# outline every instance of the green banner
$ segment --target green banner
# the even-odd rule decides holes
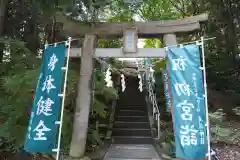
[[[66,51],[66,44],[59,44],[55,46],[48,46],[45,50],[43,55],[41,67],[38,79],[38,83],[36,88],[34,100],[32,108],[28,131],[25,142],[24,149],[28,152],[35,152],[48,153],[52,152],[52,149],[56,148],[58,125],[56,122],[59,118],[59,113],[61,101],[60,93],[61,95],[62,77],[63,72],[62,69],[64,65],[64,59]]]
[[[175,136],[176,146],[176,157],[187,160],[200,160],[205,158],[207,153],[207,138],[206,115],[205,96],[205,92],[203,84],[203,74],[201,68],[201,52],[199,46],[195,44],[192,44],[181,47],[171,47],[167,53],[170,77],[171,91],[172,95],[173,117]]]

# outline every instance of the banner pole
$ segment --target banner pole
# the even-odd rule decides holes
[[[204,49],[204,37],[201,37],[202,51],[202,56],[203,68],[202,66],[204,81],[204,91],[205,89],[204,93],[205,91],[204,95],[205,99],[206,115],[206,119],[207,135],[208,151],[208,160],[211,160],[211,150],[210,146],[211,148],[210,143],[210,129],[209,120],[208,111],[209,113],[208,108],[207,89],[206,74],[205,56]]]
[[[67,43],[66,41],[66,45],[68,45],[67,57],[66,62],[66,66],[63,68],[61,69],[65,70],[64,83],[62,96],[61,111],[59,126],[58,142],[57,145],[57,153],[56,160],[59,160],[60,156],[60,152],[61,138],[62,130],[63,122],[64,106],[65,102],[66,88],[67,84],[68,70],[69,63],[70,51],[72,38],[70,37],[69,36]]]

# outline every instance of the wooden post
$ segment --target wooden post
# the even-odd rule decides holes
[[[78,93],[76,101],[76,107],[75,112],[73,129],[72,138],[70,149],[70,157],[75,158],[80,158],[84,156],[86,142],[87,138],[88,124],[89,114],[91,102],[92,90],[91,85],[92,87],[92,80],[91,82],[93,67],[93,59],[91,55],[89,54],[94,54],[95,50],[96,35],[85,35],[85,37],[82,52],[81,60],[80,79],[78,83]]]

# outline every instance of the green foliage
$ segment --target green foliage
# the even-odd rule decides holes
[[[106,40],[100,39],[102,40],[99,40],[98,44],[100,48],[118,48],[122,46],[123,44],[123,42],[119,40]]]
[[[67,0],[52,1],[46,0],[34,1],[24,0],[20,1],[14,0],[9,0],[7,5],[6,14],[1,16],[5,21],[1,21],[0,28],[4,29],[0,39],[0,90],[1,94],[0,99],[0,120],[5,121],[0,127],[0,137],[4,137],[0,142],[1,147],[6,144],[9,144],[7,149],[12,150],[19,148],[23,142],[28,122],[28,118],[26,114],[30,107],[32,102],[31,90],[35,89],[40,61],[36,56],[44,40],[62,41],[62,30],[52,34],[52,30],[46,32],[45,27],[46,23],[54,22],[54,14],[62,7],[64,12],[69,13],[71,18],[81,17],[80,20],[92,21],[96,21],[100,20],[114,22],[133,21],[136,17],[147,21],[176,19],[205,12],[209,12],[210,16],[208,24],[204,26],[202,31],[198,33],[180,37],[178,42],[193,40],[197,39],[204,34],[209,37],[217,36],[217,41],[206,42],[206,55],[208,83],[211,83],[214,88],[228,92],[231,91],[238,99],[240,89],[239,76],[239,50],[238,46],[239,42],[239,4],[237,1],[191,0],[147,0],[140,4],[129,5],[120,0],[111,1],[107,0],[96,1],[82,0],[67,1]],[[108,118],[110,112],[109,101],[119,98],[116,89],[105,87],[104,76],[102,72],[97,71],[94,76],[94,94],[92,106],[91,121],[89,128],[89,148],[98,146],[101,142],[101,130],[98,123]],[[78,79],[78,73],[74,67],[69,70],[68,87],[63,134],[64,139],[62,146],[67,150],[71,137],[72,124],[76,93],[76,83]],[[106,48],[117,48],[122,46],[122,40],[99,40],[99,47]],[[145,48],[158,48],[163,46],[162,42],[157,39],[145,40]],[[214,129],[217,136],[229,135],[229,131],[221,126]],[[157,63],[155,69],[158,73],[165,65],[167,61],[156,59]],[[215,123],[221,121],[221,115],[217,113],[212,113],[209,118]],[[108,62],[117,68],[121,68],[123,66],[117,61],[110,59]],[[40,34],[45,36],[40,37]],[[161,83],[159,79],[157,82]]]
[[[167,64],[167,60],[165,59],[153,59],[153,63],[155,63],[155,64],[154,68],[156,72],[158,72],[162,70],[166,65]]]
[[[96,70],[98,71],[95,71],[94,78],[95,76],[94,81],[94,87],[95,85],[94,90],[95,90],[94,92],[95,96],[102,95],[104,96],[107,101],[109,100],[113,100],[118,98],[118,94],[116,90],[117,89],[115,89],[111,87],[106,87],[105,84],[105,79],[104,81],[105,76],[100,70]]]
[[[156,39],[148,39],[144,40],[144,48],[159,48],[163,47],[163,45],[160,39],[154,38]],[[166,65],[166,61],[167,62],[165,59],[159,58],[153,58],[152,61],[155,65],[154,68],[156,72],[158,72],[162,70],[162,67],[163,69]]]
[[[88,141],[90,142],[88,146],[89,147],[93,149],[97,147],[98,145],[102,143],[102,142],[99,131],[97,129],[96,131],[96,126],[92,125],[89,126]]]
[[[227,128],[219,127],[221,126],[217,125],[216,126],[211,128],[212,133],[216,135],[217,136],[222,137],[226,137],[230,136],[233,132],[231,129]]]
[[[157,21],[158,20],[166,20],[175,19],[179,18],[180,15],[178,11],[176,11],[176,10],[170,1],[160,0],[147,0],[141,7],[139,10],[139,14],[142,19],[147,20]]]
[[[108,120],[111,109],[111,105],[109,105],[109,102],[118,98],[118,94],[116,89],[111,87],[106,87],[104,78],[106,77],[100,69],[96,69],[94,73],[94,88],[92,106],[92,110],[90,115],[90,121],[88,133],[88,150],[94,150],[98,145],[102,144],[104,139],[102,139],[100,135],[102,134],[106,135],[106,133],[102,133],[100,128],[99,130],[99,124],[101,120],[105,121],[105,129],[108,125],[108,122],[106,125],[106,120]],[[105,137],[104,135],[103,138]]]
[[[69,150],[69,145],[71,142],[71,138],[72,134],[71,132],[73,125],[73,112],[72,114],[69,110],[65,109],[64,114],[64,121],[62,131],[62,135],[61,148],[66,154]]]
[[[21,41],[12,39],[1,39],[1,43],[3,44],[5,52],[1,66],[1,83],[3,87],[1,91],[0,104],[0,119],[3,123],[0,130],[0,137],[6,142],[12,142],[7,144],[12,149],[17,149],[23,144],[24,138],[26,134],[26,130],[28,122],[27,114],[29,106],[30,105],[32,96],[30,91],[36,85],[35,81],[37,76],[37,69],[34,69],[34,64],[38,65],[38,60],[32,56],[29,50],[25,47],[25,43]]]
[[[0,63],[1,68],[0,75],[12,75],[16,73],[14,72],[22,72],[26,69],[33,68],[36,66],[34,65],[38,65],[38,60],[31,54],[30,50],[25,47],[25,42],[19,40],[8,38],[1,38],[0,40],[0,44],[2,44],[3,48],[1,49],[5,50],[3,52],[2,63]]]
[[[13,24],[13,27],[8,27],[5,34],[9,36],[0,39],[1,49],[4,51],[0,58],[1,62],[0,63],[1,70],[0,74],[1,84],[1,89],[0,105],[2,106],[0,109],[0,119],[2,122],[0,132],[1,142],[5,142],[0,145],[0,152],[4,150],[15,151],[22,147],[26,134],[29,118],[27,114],[30,111],[32,102],[32,95],[31,91],[35,90],[40,63],[40,59],[36,58],[37,53],[32,51],[39,50],[38,45],[33,46],[31,42],[35,41],[43,41],[45,37],[44,36],[34,37],[32,35],[34,26],[39,27],[39,30],[46,26],[38,26],[38,20],[43,20],[40,18],[44,17],[44,21],[49,21],[50,16],[55,14],[57,7],[53,6],[59,6],[64,8],[69,5],[69,1],[60,0],[58,5],[54,2],[48,2],[43,0],[25,7],[27,11],[23,13],[24,17],[19,17],[20,11],[18,7],[18,3],[11,3],[11,10],[9,7],[9,17],[6,24]],[[74,112],[76,93],[76,84],[78,80],[78,74],[73,66],[69,71],[65,114],[64,116],[62,148],[66,151],[68,151],[71,138],[72,125]],[[94,80],[96,85],[92,106],[92,111],[90,119],[97,117],[108,118],[109,111],[109,106],[108,102],[118,97],[117,91],[113,88],[106,88],[102,72],[99,79]],[[93,144],[100,144],[99,140],[101,130],[96,129],[95,122],[91,122],[88,139],[90,140],[89,147]],[[114,47],[115,43],[117,48],[123,42],[119,41],[113,41],[108,43],[105,41],[101,43],[103,47]],[[121,65],[115,61],[111,61],[112,65]],[[25,28],[21,29],[22,25],[24,21]],[[24,14],[28,11],[32,11],[28,15]],[[39,17],[33,17],[40,12]],[[47,33],[41,33],[41,35],[45,35]],[[37,8],[40,10],[35,10]]]
[[[211,124],[210,129],[211,136],[213,144],[214,143],[220,143],[236,145],[240,139],[240,133],[238,125],[235,125],[238,123],[231,121],[229,124],[229,121],[226,121],[226,113],[223,113],[223,110],[219,109],[216,112],[210,113],[209,114]]]
[[[175,156],[175,139],[173,131],[173,126],[172,122],[168,122],[163,120],[161,120],[161,132],[162,130],[161,136],[157,143],[161,146],[163,150],[168,156],[173,157]]]
[[[22,146],[25,137],[28,124],[28,116],[26,116],[30,108],[32,101],[32,95],[30,91],[35,88],[39,69],[37,67],[36,69],[18,73],[11,77],[6,77],[4,86],[7,94],[8,95],[0,97],[0,105],[5,107],[0,107],[0,119],[4,121],[4,125],[1,125],[0,136],[5,138],[12,142],[12,143],[16,149]],[[113,88],[106,88],[104,80],[104,76],[102,72],[97,72],[94,79],[95,85],[95,96],[102,95],[104,96],[105,100],[112,100],[118,97],[117,91]],[[67,150],[69,146],[71,138],[71,133],[73,117],[71,110],[66,109],[64,117],[63,134],[64,139],[62,143],[64,150]],[[75,96],[71,96],[76,92],[77,73],[70,69],[69,75],[68,88],[67,105],[74,105]],[[96,96],[93,101],[93,112],[95,116],[99,116],[105,119],[108,114],[107,110],[108,106],[101,99],[100,101]],[[95,128],[90,126],[89,137],[90,142],[96,141],[101,142],[96,138],[98,131],[93,129]]]
[[[222,109],[218,109],[216,112],[210,113],[209,114],[210,121],[213,123],[218,123],[223,121],[224,119],[225,121],[225,112],[224,114]]]
[[[163,46],[161,40],[156,38],[154,39],[148,39],[144,40],[144,44],[145,42],[144,47],[145,48],[159,48]]]
[[[37,67],[36,69],[30,70],[26,70],[25,72],[21,72],[17,73],[13,76],[5,78],[4,88],[6,93],[5,92],[5,96],[1,97],[1,101],[0,102],[2,107],[0,109],[0,119],[4,121],[4,123],[1,127],[0,137],[4,137],[13,142],[14,143],[16,148],[18,148],[22,146],[23,142],[25,139],[26,131],[28,124],[28,118],[29,118],[28,114],[30,110],[32,101],[32,94],[31,89],[35,89],[39,70]]]
[[[106,108],[107,109],[108,108],[104,103],[98,100],[95,100],[94,98],[93,103],[93,111],[95,115],[98,115],[103,118],[106,118],[107,114]]]

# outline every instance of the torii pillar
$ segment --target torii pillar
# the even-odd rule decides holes
[[[109,22],[95,23],[94,28],[90,28],[85,25],[75,22],[69,20],[66,16],[60,14],[56,16],[57,22],[62,22],[64,25],[64,30],[67,30],[68,35],[78,35],[81,37],[85,36],[83,48],[72,48],[70,55],[73,58],[81,58],[81,63],[80,78],[78,86],[78,95],[76,101],[76,108],[74,120],[74,127],[70,151],[70,157],[73,157],[75,159],[81,159],[84,155],[87,136],[88,124],[89,112],[91,103],[92,89],[90,86],[92,85],[91,80],[93,68],[93,58],[90,53],[95,55],[97,57],[131,58],[144,58],[165,57],[166,53],[164,48],[146,48],[138,49],[136,53],[123,53],[122,48],[110,48],[106,49],[100,48],[95,49],[96,37],[101,38],[119,38],[123,36],[123,31],[133,28],[137,29],[139,39],[140,38],[158,38],[161,36],[163,36],[165,46],[169,46],[177,44],[176,36],[179,34],[189,32],[193,32],[200,29],[200,23],[208,20],[208,14],[203,14],[179,20],[156,21],[152,22],[138,22],[130,23],[126,22],[120,23]]]
[[[91,55],[95,52],[96,41],[97,39],[95,35],[90,34],[86,34],[85,37],[83,45],[81,57],[80,74],[78,87],[78,91],[76,101],[76,106],[75,110],[73,130],[72,137],[70,153],[69,153],[71,157],[76,158],[82,157],[82,155],[84,155],[86,144],[87,135],[88,127],[88,123],[92,94],[92,83],[93,63],[93,59]],[[79,131],[82,130],[82,132]]]

